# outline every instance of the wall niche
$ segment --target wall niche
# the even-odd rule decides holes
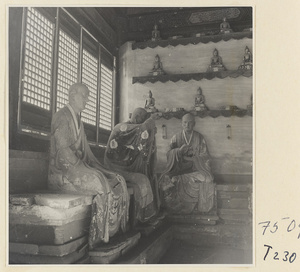
[[[120,121],[126,121],[130,113],[137,107],[144,107],[150,89],[156,102],[155,107],[163,113],[165,109],[182,108],[186,111],[190,111],[194,105],[194,99],[197,89],[201,86],[205,100],[205,104],[210,111],[218,111],[227,106],[235,106],[239,109],[244,110],[244,114],[239,115],[231,114],[227,117],[221,114],[217,116],[196,117],[196,130],[203,134],[207,142],[212,159],[213,170],[215,174],[228,175],[252,175],[252,145],[253,119],[248,106],[252,103],[253,87],[252,70],[238,72],[238,68],[242,62],[246,45],[252,53],[252,40],[250,36],[239,39],[221,40],[215,43],[213,42],[161,47],[132,48],[133,43],[127,42],[120,49],[120,92],[121,96],[120,115]],[[157,131],[158,162],[157,173],[162,172],[166,164],[166,153],[171,138],[174,133],[181,129],[181,122],[179,118],[160,118],[157,122],[158,133]],[[228,71],[227,76],[223,77],[218,76],[184,79],[185,75],[206,74],[214,48],[218,50]],[[153,66],[154,58],[157,53],[160,57],[166,76],[161,77],[178,78],[174,80],[148,80],[140,81],[139,79],[152,76],[150,72]],[[231,129],[231,136],[228,140],[228,124]],[[235,72],[240,73],[236,76],[229,75]],[[166,138],[163,132],[163,127],[167,132]]]

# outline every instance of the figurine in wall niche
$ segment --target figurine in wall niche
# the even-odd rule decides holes
[[[252,54],[247,46],[246,46],[242,64],[239,67],[239,69],[245,69],[249,70],[252,69]]]
[[[205,100],[204,95],[202,93],[202,89],[199,87],[197,91],[197,93],[195,97],[195,105],[194,109],[197,111],[202,111],[207,110],[207,108],[205,104],[204,105]]]
[[[213,57],[211,59],[211,63],[208,69],[208,72],[215,72],[222,71],[226,70],[225,66],[223,64],[222,58],[220,57],[217,49],[214,49],[213,53]]]
[[[150,40],[155,41],[157,41],[161,39],[160,36],[160,31],[158,29],[158,25],[156,24],[155,23],[154,28],[152,32],[152,39]]]
[[[158,54],[155,57],[155,59],[152,70],[150,73],[153,73],[151,74],[155,76],[159,75],[163,75],[166,74],[163,69],[163,66],[161,60],[160,62],[160,58]]]
[[[220,25],[220,33],[223,34],[231,33],[232,32],[232,28],[231,30],[230,25],[227,21],[226,16],[225,18],[224,16],[223,21]]]
[[[147,111],[148,112],[155,112],[158,110],[155,107],[155,99],[153,97],[151,90],[149,90],[149,95],[147,99],[146,100],[145,104],[145,108]]]

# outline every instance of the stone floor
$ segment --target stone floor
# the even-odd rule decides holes
[[[174,240],[171,246],[165,255],[161,259],[159,264],[248,264],[252,264],[252,252],[249,250],[221,246],[219,247],[206,247],[188,244],[189,243],[179,240]]]

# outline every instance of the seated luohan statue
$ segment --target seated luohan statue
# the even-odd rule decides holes
[[[69,89],[69,103],[64,107],[54,114],[51,126],[51,135],[50,158],[48,180],[48,188],[55,190],[68,191],[77,192],[94,195],[92,207],[92,215],[89,236],[89,244],[90,248],[94,248],[99,241],[108,242],[110,237],[117,233],[120,228],[125,232],[128,219],[129,203],[129,198],[125,180],[122,176],[104,168],[92,153],[86,138],[84,127],[79,115],[85,108],[88,101],[89,91],[86,85],[79,83],[75,83]]]
[[[194,115],[187,114],[182,117],[182,124],[183,130],[179,132],[172,137],[169,151],[167,153],[167,165],[166,169],[159,180],[160,193],[162,201],[162,205],[168,212],[176,214],[184,214],[208,212],[214,207],[215,191],[215,185],[213,182],[213,177],[210,166],[210,158],[204,137],[198,132],[193,130],[195,123]]]
[[[156,185],[156,176],[154,171],[156,162],[156,150],[155,135],[156,131],[155,118],[152,117],[148,118],[148,114],[146,110],[142,108],[138,108],[133,111],[130,121],[120,123],[115,126],[109,138],[105,154],[105,162],[106,166],[113,170],[118,171],[121,175],[125,177],[127,184],[132,187],[134,191],[135,207],[135,221],[143,223],[147,221],[157,213],[157,206],[153,192],[158,191]]]

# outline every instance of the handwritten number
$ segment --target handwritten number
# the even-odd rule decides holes
[[[267,245],[263,245],[268,248],[266,253],[264,257],[264,261],[265,260],[269,252],[272,247],[272,246]]]
[[[278,260],[280,259],[276,256],[278,256],[278,252],[275,252],[273,260],[274,258],[274,260]]]
[[[264,221],[266,222],[262,222],[258,223],[261,224],[268,223],[266,225],[262,226],[264,228],[263,235],[264,235],[267,229],[270,225],[270,221]]]
[[[278,229],[277,223],[279,222],[275,222],[273,226],[274,229],[275,227],[275,230],[273,231],[270,230],[271,233],[275,233]]]
[[[289,259],[289,262],[292,263],[295,261],[296,257],[296,253],[295,252],[293,253],[292,254]]]
[[[288,233],[289,232],[295,229],[296,225],[295,219],[294,221],[293,219],[287,229]],[[292,226],[292,230],[291,228]]]
[[[287,261],[288,260],[287,255],[288,257],[289,253],[288,251],[284,251],[285,253],[285,259],[284,257],[283,261]]]

